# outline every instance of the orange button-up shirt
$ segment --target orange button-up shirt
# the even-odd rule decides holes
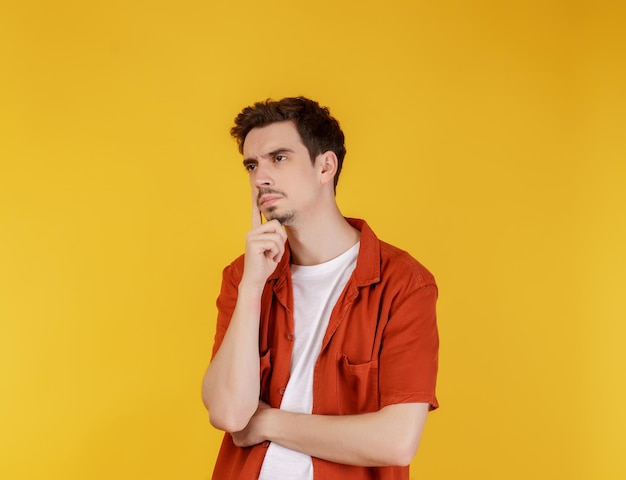
[[[333,309],[314,370],[313,391],[313,414],[344,415],[372,412],[391,404],[418,402],[430,403],[431,409],[437,408],[435,389],[438,360],[438,336],[435,310],[437,288],[432,274],[407,253],[378,239],[364,220],[347,219],[351,225],[361,231],[360,246],[356,267]],[[262,296],[259,340],[261,400],[278,409],[289,379],[294,333],[293,302],[290,269],[290,252],[288,247],[279,264],[268,280]],[[213,474],[214,480],[257,479],[267,450],[264,444],[243,448],[234,446],[230,434],[225,434]],[[352,479],[409,480],[409,467],[361,467],[338,464],[313,457],[314,480]],[[218,317],[213,355],[217,352],[227,330],[237,299],[238,286],[243,274],[244,263],[242,255],[224,270],[221,291],[217,301]]]

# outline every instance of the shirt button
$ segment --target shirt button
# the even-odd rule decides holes
[[[290,333],[287,336],[287,338],[289,341],[293,341],[295,337],[294,336],[292,333]]]
[[[279,393],[280,395],[284,395],[285,391],[285,387],[280,387],[279,389]]]

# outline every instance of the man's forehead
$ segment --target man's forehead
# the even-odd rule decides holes
[[[300,136],[294,123],[290,121],[284,121],[282,122],[277,122],[250,130],[245,139],[243,146],[243,152],[245,157],[256,156],[265,156],[277,149],[286,148],[293,150],[299,146],[304,147]]]

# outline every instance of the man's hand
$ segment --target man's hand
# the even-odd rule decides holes
[[[261,214],[253,194],[252,203],[252,230],[248,232],[246,239],[246,245],[244,271],[241,283],[244,286],[262,290],[269,275],[273,272],[280,261],[285,250],[286,234],[280,223],[276,220],[272,220],[264,224],[262,223]]]
[[[255,445],[267,440],[263,433],[263,422],[268,418],[268,413],[272,410],[271,407],[262,401],[259,401],[259,405],[255,413],[250,420],[247,426],[242,431],[231,433],[234,444],[239,447],[247,447]]]

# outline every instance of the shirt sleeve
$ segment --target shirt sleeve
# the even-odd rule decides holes
[[[438,295],[437,286],[433,283],[420,287],[402,299],[391,313],[383,334],[382,348],[379,360],[379,380],[381,408],[391,404],[419,402],[429,403],[431,410],[438,407],[435,391],[438,363],[438,354],[439,340],[436,319],[436,303]]]
[[[215,334],[212,355],[212,359],[220,347],[228,327],[236,305],[238,293],[238,286],[240,282],[242,274],[239,258],[224,269],[222,275],[222,281],[220,293],[217,299],[216,303],[218,311],[218,315]]]

